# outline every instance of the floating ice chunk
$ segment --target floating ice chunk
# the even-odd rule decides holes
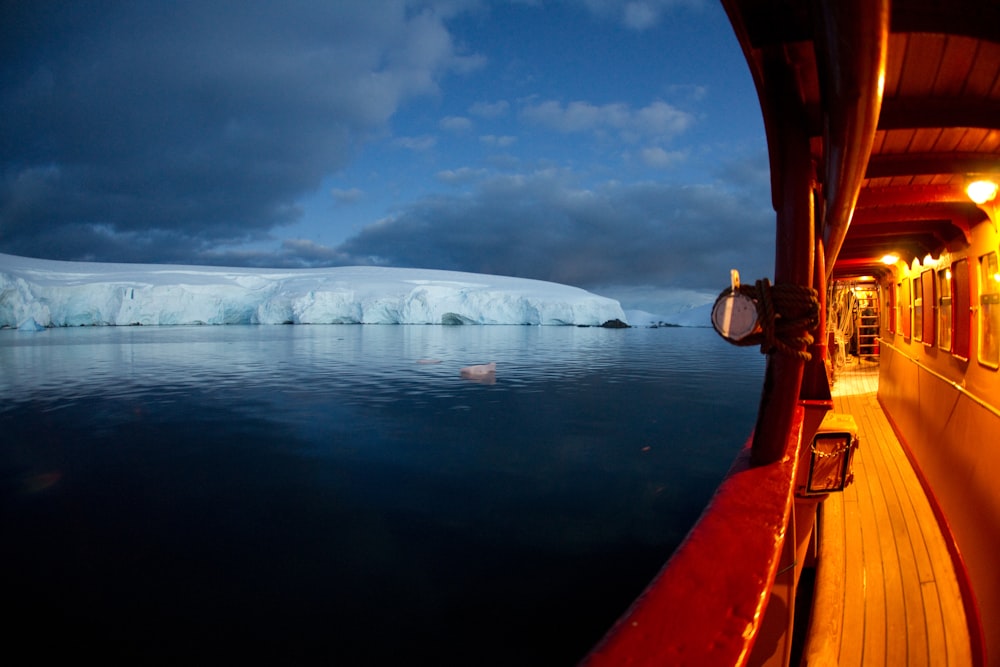
[[[460,373],[461,377],[467,379],[485,384],[495,384],[496,362],[491,362],[487,364],[473,365],[461,368]]]

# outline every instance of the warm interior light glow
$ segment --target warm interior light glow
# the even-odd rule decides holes
[[[881,259],[881,263],[888,265],[895,265],[899,260],[899,256],[891,253],[884,255]]]
[[[952,273],[950,269],[946,269],[946,278],[947,280],[951,280],[952,277]]]
[[[983,204],[992,200],[996,197],[998,190],[998,184],[990,180],[977,180],[968,184],[966,188],[966,193],[972,201],[979,205]]]

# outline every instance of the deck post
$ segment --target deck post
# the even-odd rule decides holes
[[[772,110],[772,118],[782,117],[768,126],[772,179],[772,199],[776,214],[775,284],[813,286],[814,250],[814,212],[813,191],[815,179],[805,115],[796,93],[794,76],[779,52],[769,58],[765,87],[761,89],[762,105]],[[792,408],[799,399],[805,362],[798,357],[772,352],[768,356],[752,449],[752,462],[756,465],[773,463],[783,455],[791,427]]]
[[[767,125],[772,181],[772,202],[776,212],[776,239],[774,283],[813,287],[815,262],[815,168],[812,158],[805,112],[797,95],[794,77],[781,51],[766,55],[763,83],[759,88],[762,106],[772,112],[764,115],[775,121]],[[774,464],[787,455],[798,457],[798,447],[787,448],[795,426],[792,419],[800,400],[806,361],[801,357],[773,351],[768,353],[765,377],[751,451],[751,460],[754,465]],[[750,660],[752,665],[781,666],[788,664],[794,616],[796,580],[797,523],[793,508],[787,525],[779,558],[780,576],[776,576],[771,588],[768,602]]]

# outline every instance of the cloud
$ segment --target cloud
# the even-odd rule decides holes
[[[624,306],[662,314],[674,312],[683,306],[711,301],[729,282],[729,270],[736,267],[747,282],[772,275],[774,251],[774,213],[769,200],[767,155],[762,150],[719,165],[717,176],[726,180],[690,186],[657,182],[625,184],[614,181],[587,187],[577,184],[571,172],[555,170],[499,175],[474,167],[437,172],[438,180],[466,188],[458,194],[430,196],[402,207],[393,215],[379,220],[335,248],[303,239],[284,241],[279,251],[229,251],[207,248],[198,253],[199,262],[226,265],[297,267],[345,265],[376,265],[447,269],[534,278],[576,285],[621,300]]]
[[[558,171],[535,174],[500,176],[481,182],[472,196],[431,196],[368,228],[338,247],[338,253],[352,263],[368,264],[373,256],[388,265],[451,269],[542,279],[587,287],[624,283],[699,290],[717,290],[728,281],[730,268],[738,268],[749,278],[766,276],[773,259],[773,213],[769,208],[767,191],[716,186],[682,186],[659,183],[609,184],[594,188],[576,187]]]
[[[600,17],[610,17],[621,23],[624,27],[638,31],[650,29],[659,23],[664,14],[676,8],[686,7],[693,8],[700,8],[706,4],[705,0],[582,0],[584,4],[590,12]]]
[[[278,254],[285,258],[285,265],[308,267],[318,265],[343,264],[345,259],[336,249],[321,245],[306,239],[285,239]]]
[[[662,140],[675,137],[691,127],[695,121],[694,115],[679,109],[663,101],[655,101],[638,110],[622,103],[598,105],[583,101],[575,101],[565,105],[557,101],[551,100],[528,104],[521,110],[522,119],[564,133],[615,131],[625,140],[634,141],[641,137],[655,137]]]
[[[684,100],[690,103],[695,103],[703,101],[708,94],[709,89],[706,85],[684,84],[673,84],[666,87],[667,92],[671,98]]]
[[[201,265],[212,265],[269,268],[309,268],[327,266],[339,266],[351,264],[351,258],[344,255],[336,248],[320,244],[308,239],[290,238],[282,241],[277,251],[270,250],[266,251],[244,249],[227,249],[216,247],[207,249],[197,256],[197,263]],[[375,263],[369,260],[368,264]]]
[[[330,192],[337,203],[342,204],[351,204],[360,201],[364,195],[363,191],[357,188],[344,189],[338,188],[333,188]]]
[[[439,122],[439,126],[440,128],[454,132],[463,132],[471,129],[473,124],[471,120],[467,118],[458,116],[448,116],[443,118]]]
[[[635,30],[645,30],[655,25],[659,19],[659,13],[658,8],[651,3],[639,2],[628,2],[624,8],[622,18],[624,25]]]
[[[469,113],[473,115],[488,119],[493,119],[501,117],[507,114],[510,106],[508,102],[503,100],[491,103],[483,102],[478,102],[470,106]]]
[[[486,170],[467,167],[450,170],[443,170],[436,173],[435,176],[439,181],[450,184],[465,184],[472,183],[479,180],[487,174]]]
[[[494,135],[482,135],[478,138],[483,145],[494,146],[503,148],[508,147],[516,143],[517,139],[516,137],[507,135],[500,136]]]
[[[51,252],[57,236],[62,257],[80,257],[103,249],[110,256],[107,235],[152,230],[174,241],[161,247],[179,252],[259,237],[298,218],[297,197],[316,189],[324,176],[348,164],[366,139],[384,132],[387,122],[409,98],[438,94],[441,77],[480,68],[484,59],[461,51],[447,30],[444,17],[461,9],[462,3],[417,7],[400,0],[276,3],[257,0],[234,3],[192,0],[172,3],[3,3],[0,13],[0,39],[4,53],[0,78],[0,250],[37,254]]]
[[[685,161],[687,157],[687,153],[683,151],[667,151],[663,148],[654,146],[642,149],[639,153],[642,162],[648,166],[660,169],[674,167]]]
[[[417,151],[425,151],[436,146],[437,140],[434,136],[428,135],[420,135],[422,136],[404,137],[399,137],[393,141],[394,145],[410,150]]]

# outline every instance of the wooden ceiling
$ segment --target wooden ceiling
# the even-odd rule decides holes
[[[969,243],[970,229],[986,216],[963,192],[969,178],[980,173],[1000,176],[1000,2],[990,0],[889,0],[888,38],[884,69],[884,90],[870,154],[863,171],[855,209],[838,255],[834,275],[844,277],[876,273],[884,269],[878,260],[892,251],[909,260],[960,248]],[[824,133],[829,103],[822,92],[842,63],[829,61],[831,50],[818,46],[824,38],[814,35],[814,16],[827,14],[840,0],[723,0],[753,71],[759,93],[767,84],[767,59],[779,51],[795,80],[807,124],[819,188],[823,191],[828,153],[839,150]],[[838,48],[845,60],[856,57],[849,44]],[[768,106],[762,92],[762,106],[768,126]]]

